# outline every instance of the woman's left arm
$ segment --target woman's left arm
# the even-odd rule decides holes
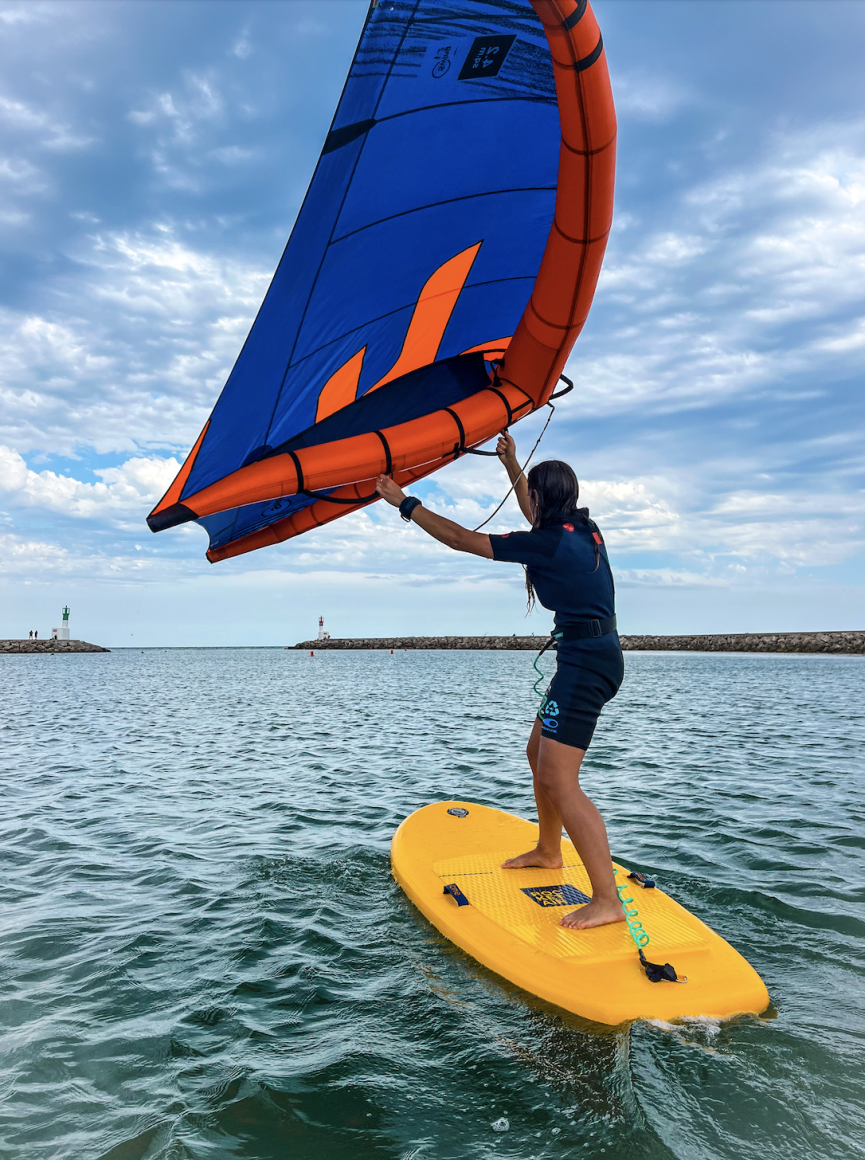
[[[411,520],[438,541],[455,550],[471,553],[489,559],[494,558],[489,535],[468,530],[457,524],[424,508],[419,503],[411,513]],[[389,476],[381,475],[377,478],[375,489],[382,498],[397,509],[407,496]]]

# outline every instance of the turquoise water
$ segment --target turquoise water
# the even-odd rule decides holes
[[[546,1006],[479,967],[425,923],[389,877],[388,846],[405,814],[435,799],[463,797],[528,815],[533,811],[523,748],[533,709],[530,653],[300,653],[278,650],[151,650],[80,656],[0,657],[3,915],[0,942],[0,1155],[31,1160],[256,1157],[449,1160],[463,1157],[723,1160],[861,1157],[865,1007],[865,813],[863,802],[862,658],[628,654],[625,686],[603,717],[582,780],[607,817],[614,854],[656,875],[661,885],[731,941],[761,973],[773,998],[775,1018],[603,1030]]]

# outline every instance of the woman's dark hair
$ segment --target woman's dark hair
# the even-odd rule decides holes
[[[535,495],[537,507],[534,527],[543,528],[567,519],[577,508],[579,496],[579,483],[573,470],[567,463],[556,460],[548,460],[535,465],[529,472],[527,478],[528,493]]]
[[[588,519],[588,509],[578,509],[579,483],[573,470],[565,461],[549,460],[534,465],[527,475],[527,486],[530,497],[534,493],[536,508],[534,527],[540,529],[571,519],[576,515],[584,520]],[[526,567],[527,615],[535,605],[535,592]]]

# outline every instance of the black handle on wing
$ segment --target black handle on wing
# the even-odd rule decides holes
[[[573,381],[563,374],[558,377],[567,384],[565,388],[555,393],[550,396],[550,401],[560,398],[569,393],[574,389],[574,385]]]
[[[548,402],[560,398],[569,393],[574,389],[574,382],[562,373],[558,378],[566,383],[565,388],[551,395]],[[476,455],[492,457],[497,457],[497,452],[493,451],[488,451],[472,448],[466,448],[467,453]]]
[[[321,500],[336,504],[345,505],[355,505],[368,503],[381,497],[375,492],[367,496],[359,496],[353,499],[335,497],[322,492],[318,492],[307,489],[301,489],[300,494],[315,500]]]

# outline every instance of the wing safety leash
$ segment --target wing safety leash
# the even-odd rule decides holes
[[[551,635],[549,640],[546,642],[533,661],[533,666],[538,675],[533,686],[533,690],[538,697],[543,698],[545,694],[538,689],[538,685],[544,680],[548,679],[542,670],[538,667],[538,662],[545,652],[564,635],[560,632]]]
[[[517,478],[499,505],[490,516],[472,531],[477,531],[486,526],[502,508],[514,489],[519,479],[525,472],[556,410],[551,401],[561,397],[574,389],[574,383],[564,375],[560,375],[560,379],[566,383],[565,388],[552,395],[546,405],[551,409],[543,428]],[[359,495],[355,498],[339,498],[324,492],[303,488],[303,476],[299,460],[292,451],[288,451],[295,464],[299,482],[298,493],[314,500],[325,501],[339,505],[352,506],[369,503],[379,498],[378,494],[375,490],[368,495]],[[392,477],[391,452],[386,439],[382,432],[376,430],[375,433],[383,443],[387,459],[386,469],[384,473]],[[467,453],[476,455],[496,457],[496,452],[470,448],[464,448]],[[494,360],[492,365],[497,366],[500,360]],[[459,425],[459,418],[451,411]],[[494,383],[499,381],[496,373]]]
[[[654,983],[665,981],[687,983],[687,975],[679,978],[673,966],[667,962],[663,965],[648,962],[643,949],[650,943],[650,937],[639,918],[639,912],[635,906],[633,897],[625,898],[624,893],[627,889],[626,885],[620,885],[616,882],[616,888],[625,916],[629,931],[636,945],[641,963],[649,980]],[[654,888],[655,882],[636,871],[627,875],[645,888]],[[613,867],[614,876],[618,874],[618,868]]]
[[[487,519],[472,530],[476,532],[483,528],[497,515],[513,492],[519,479],[523,476],[537,449],[556,411],[551,401],[561,397],[574,389],[574,383],[564,375],[560,375],[560,379],[566,383],[566,387],[550,396],[550,400],[545,404],[549,407],[550,412],[540,434],[537,439],[517,478],[511,486],[503,499]],[[471,454],[495,457],[497,452],[470,448],[466,450]],[[496,366],[500,360],[495,360],[492,365]],[[494,382],[498,381],[497,373]]]

